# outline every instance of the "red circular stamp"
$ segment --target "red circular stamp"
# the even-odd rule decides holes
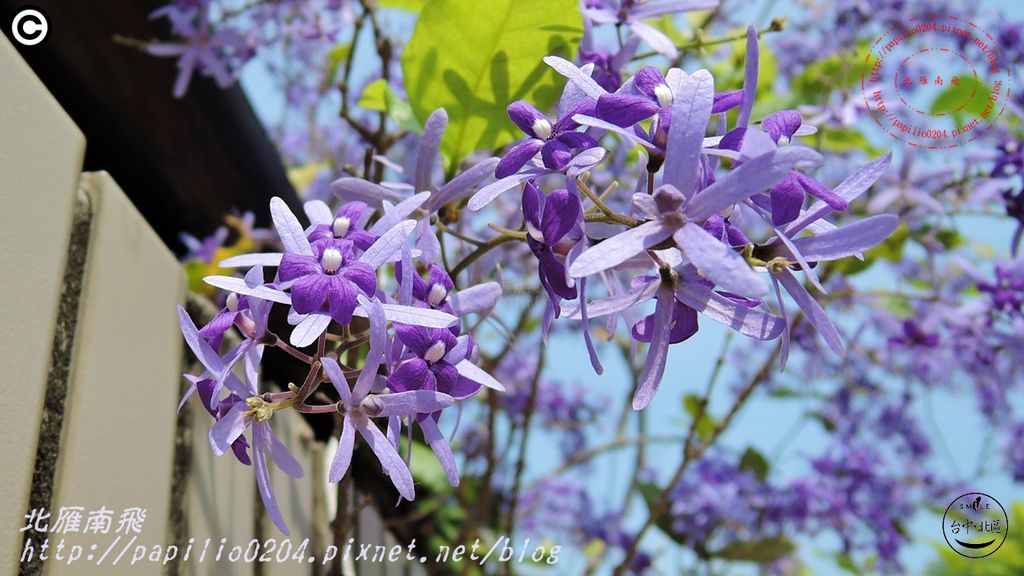
[[[861,82],[862,97],[870,116],[886,133],[910,146],[933,150],[953,148],[974,140],[993,127],[1003,113],[1011,95],[1011,73],[1002,49],[990,34],[972,22],[957,17],[932,15],[909,19],[904,25],[891,28],[874,43],[866,57]]]

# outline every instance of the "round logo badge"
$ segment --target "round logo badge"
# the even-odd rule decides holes
[[[929,15],[911,19],[889,30],[875,41],[865,59],[861,87],[864,104],[871,117],[886,133],[909,146],[933,150],[950,149],[970,142],[996,125],[1011,99],[1011,67],[996,39],[986,31],[970,21],[950,16]]]
[[[1001,504],[991,496],[977,491],[959,496],[948,506],[943,517],[943,534],[948,545],[960,555],[969,558],[982,558],[990,555],[1000,548],[1005,540],[1008,532],[1008,516]]]
[[[11,29],[14,39],[20,44],[27,46],[33,46],[39,44],[46,38],[49,28],[48,20],[43,12],[39,9],[32,7],[25,7],[17,13],[12,21]]]

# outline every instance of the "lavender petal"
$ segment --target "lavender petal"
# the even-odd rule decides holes
[[[611,268],[652,247],[671,236],[673,230],[656,221],[650,221],[606,239],[583,252],[572,264],[570,268],[570,274],[575,278],[585,277]]]

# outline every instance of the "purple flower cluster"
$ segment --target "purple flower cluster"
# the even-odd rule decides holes
[[[803,535],[811,536],[826,528],[833,529],[843,543],[840,553],[850,558],[877,558],[876,570],[888,574],[903,573],[897,553],[907,539],[903,525],[912,515],[916,507],[928,504],[940,491],[926,479],[892,470],[884,454],[865,447],[841,445],[811,460],[812,470],[806,475],[775,482],[759,476],[752,470],[736,464],[719,454],[710,454],[696,462],[672,491],[670,511],[672,533],[676,538],[696,546],[711,556],[743,543],[769,542],[773,539],[788,539]],[[788,552],[782,547],[771,551],[778,563]]]
[[[459,482],[455,459],[438,423],[444,409],[479,392],[484,386],[501,391],[503,386],[475,364],[476,348],[470,336],[461,334],[460,320],[471,314],[487,315],[502,292],[496,283],[487,283],[457,291],[448,275],[437,266],[429,267],[429,279],[421,278],[413,260],[423,252],[410,246],[409,236],[417,222],[403,219],[407,213],[394,206],[368,227],[371,211],[359,201],[341,205],[333,213],[323,201],[309,201],[304,207],[312,225],[304,228],[282,200],[273,198],[270,211],[283,252],[242,254],[219,263],[224,267],[251,267],[244,277],[208,276],[204,281],[226,292],[225,306],[200,330],[182,308],[178,308],[183,336],[205,371],[198,376],[186,375],[192,384],[182,403],[196,392],[214,421],[209,439],[217,455],[231,450],[241,463],[254,465],[261,496],[277,527],[288,534],[269,482],[269,461],[293,477],[303,472],[270,427],[276,412],[291,409],[305,413],[340,413],[343,417],[342,436],[329,475],[331,482],[341,481],[350,466],[357,435],[370,447],[402,497],[415,498],[412,476],[398,451],[401,429],[417,423],[454,486]],[[260,392],[259,366],[266,346],[276,346],[309,365],[309,374],[302,387],[291,386],[287,392]],[[288,321],[293,327],[288,343],[269,330],[269,315],[274,304],[288,306]],[[369,349],[359,368],[345,365],[334,349],[337,345],[354,346],[367,342]],[[306,403],[323,382],[331,382],[339,400],[334,404],[314,405]],[[221,355],[226,333],[235,328],[243,339]],[[394,284],[386,291],[378,276],[392,267]],[[277,268],[272,280],[266,281],[264,267]],[[236,376],[234,366],[244,363],[244,377]],[[301,351],[316,343],[312,355]]]
[[[554,477],[537,482],[529,487],[524,493],[519,511],[521,526],[525,533],[560,533],[573,540],[581,549],[599,543],[612,550],[626,550],[636,537],[624,528],[622,512],[603,510],[587,492],[585,486],[578,481],[567,477]],[[627,574],[648,574],[654,559],[645,552],[639,552],[629,563]]]
[[[174,0],[149,14],[151,19],[166,19],[175,42],[149,42],[144,49],[153,56],[177,58],[178,73],[172,93],[177,98],[184,96],[195,73],[212,78],[220,87],[227,87],[236,81],[243,66],[253,59],[259,51],[282,45],[327,46],[333,43],[342,24],[352,18],[344,6],[347,0],[318,0],[311,2],[289,0],[281,2],[256,2],[243,5],[221,0]]]
[[[640,410],[652,400],[665,372],[668,346],[688,339],[698,330],[698,313],[750,337],[767,341],[783,335],[783,365],[787,356],[788,322],[781,290],[785,289],[836,354],[843,354],[845,348],[829,317],[791,270],[803,271],[811,285],[824,292],[813,265],[861,254],[886,238],[898,225],[898,218],[881,214],[838,228],[823,217],[844,209],[888,168],[889,155],[869,163],[832,190],[807,173],[823,160],[817,152],[797,144],[796,138],[815,132],[795,110],[771,113],[757,125],[750,122],[757,82],[758,43],[752,27],[747,42],[747,65],[743,88],[715,93],[714,79],[706,69],[688,74],[674,67],[665,74],[646,66],[610,94],[591,77],[593,65],[581,68],[553,56],[544,60],[569,80],[559,105],[560,119],[553,123],[530,105],[518,101],[508,107],[509,118],[531,138],[511,148],[497,165],[497,181],[480,189],[468,202],[470,210],[480,210],[505,191],[523,183],[522,209],[527,241],[539,263],[539,277],[550,301],[545,326],[563,313],[582,320],[595,370],[602,370],[587,330],[591,318],[616,317],[654,300],[654,310],[632,326],[631,337],[650,346],[633,405]],[[648,153],[625,215],[610,208],[611,198],[599,199],[580,174],[590,177],[605,154],[597,138],[614,133]],[[569,186],[545,193],[538,181],[553,174]],[[588,283],[602,285],[609,297],[588,302],[584,294]],[[766,301],[768,276],[775,288],[775,310]],[[758,244],[749,239],[756,225],[769,231]],[[736,125],[728,128],[725,112],[738,107]],[[718,118],[716,136],[705,136],[715,114]],[[647,267],[655,273],[634,275]],[[718,173],[727,162],[731,169]]]

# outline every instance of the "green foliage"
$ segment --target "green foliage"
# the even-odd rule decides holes
[[[788,538],[782,535],[758,540],[734,542],[711,554],[711,556],[728,560],[761,563],[770,563],[795,550],[795,544]]]
[[[948,114],[955,127],[964,126],[966,117],[975,117],[980,118],[989,102],[991,88],[973,76],[960,76],[959,85],[950,84],[940,92],[933,102],[930,110],[931,114]]]
[[[812,102],[820,102],[823,95],[828,94],[835,90],[859,90],[861,78],[864,74],[869,73],[872,62],[866,61],[861,55],[865,50],[858,49],[854,51],[835,54],[810,64],[798,75],[791,82],[791,87],[797,100],[805,103]]]
[[[333,82],[337,79],[338,73],[349,56],[351,49],[351,44],[345,43],[334,46],[327,54],[327,71],[326,78]]]
[[[935,546],[940,558],[931,563],[924,573],[930,576],[1018,576],[1024,573],[1024,532],[1021,528],[1024,524],[1024,502],[1016,502],[1011,506],[1009,525],[1009,533],[1006,540],[996,552],[982,559],[971,559],[961,556],[951,549],[943,542],[935,542]]]
[[[386,79],[379,79],[366,86],[358,101],[357,105],[365,109],[377,111],[386,111],[386,93],[389,88]]]
[[[711,67],[716,83],[716,91],[732,90],[742,88],[745,74],[746,52],[746,39],[742,38],[729,43],[730,50],[729,57],[717,63]],[[758,54],[758,81],[755,102],[764,98],[770,98],[773,92],[775,80],[778,76],[778,62],[768,43],[762,42],[759,47]],[[735,29],[722,34],[728,36],[742,33],[744,29]],[[777,109],[777,102],[771,102],[772,107],[769,112]]]
[[[778,100],[774,96],[775,79],[779,76],[777,59],[767,43],[762,42],[759,49],[757,96],[751,118],[756,120],[770,113],[781,109]],[[743,88],[746,54],[746,39],[740,39],[729,43],[731,56],[714,64],[710,68],[714,76],[716,92]],[[734,109],[728,113],[730,122],[734,122],[739,109]],[[741,30],[733,30],[726,34],[736,34]]]
[[[838,553],[835,557],[835,561],[838,567],[847,573],[859,576],[863,574],[874,573],[878,558],[874,555],[868,555],[860,565],[850,554],[844,553]]]
[[[684,535],[673,528],[671,519],[663,515],[655,524],[664,534],[677,543],[690,548],[701,558],[720,558],[726,560],[763,564],[772,562],[787,554],[792,553],[796,548],[795,544],[786,536],[776,536],[755,540],[732,542],[715,551],[708,550],[706,542],[696,542],[688,541]],[[640,483],[637,488],[650,510],[656,506],[661,494],[661,490],[657,485],[650,483]]]
[[[762,453],[752,447],[748,447],[741,456],[739,464],[739,469],[751,472],[759,480],[763,482],[767,479],[769,468],[769,463]]]
[[[707,437],[715,429],[715,422],[707,413],[706,409],[702,411],[702,401],[701,397],[695,394],[687,394],[683,400],[684,408],[691,420],[700,417],[695,429],[696,436],[703,438]]]
[[[519,99],[527,100],[542,110],[550,108],[557,100],[564,82],[541,59],[548,55],[558,55],[571,60],[582,33],[582,17],[576,0],[435,0],[424,5],[413,35],[402,56],[403,76],[413,112],[421,123],[437,108],[446,108],[449,123],[441,148],[451,167],[475,151],[500,147],[514,140],[519,134],[504,112],[508,104]]]
[[[413,12],[419,12],[427,2],[427,0],[378,0],[379,6],[386,8],[393,8]]]
[[[418,133],[422,132],[422,126],[416,118],[409,104],[401,99],[390,87],[386,80],[378,79],[367,86],[360,97],[357,105],[365,109],[370,110],[386,112],[399,127],[405,130]]]
[[[662,491],[656,484],[650,483],[642,482],[637,484],[637,489],[647,505],[649,510],[654,510],[660,500]],[[691,546],[695,544],[688,541],[685,536],[673,528],[671,518],[667,515],[663,515],[655,524],[662,532],[675,542],[684,546]],[[699,555],[703,555],[703,550],[698,544],[695,551]]]
[[[872,145],[862,132],[851,127],[838,128],[829,126],[823,126],[819,128],[818,134],[807,138],[807,142],[814,142],[817,138],[816,147],[822,150],[831,152],[842,153],[858,150],[864,151],[870,157],[880,156],[886,152]]]

